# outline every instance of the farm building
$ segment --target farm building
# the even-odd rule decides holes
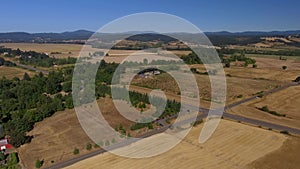
[[[146,69],[141,71],[137,74],[141,77],[146,77],[152,75],[158,75],[162,73],[156,68],[148,68]]]
[[[9,140],[7,139],[1,139],[0,142],[0,147],[1,151],[6,151],[4,150],[9,149],[13,147],[10,143],[9,145]]]

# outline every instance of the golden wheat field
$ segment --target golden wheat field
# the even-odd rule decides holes
[[[125,167],[129,169],[138,168],[165,168],[180,169],[184,168],[191,169],[200,169],[198,168],[209,169],[220,168],[229,169],[236,168],[238,169],[243,168],[255,161],[281,148],[288,137],[284,135],[274,132],[253,127],[225,120],[222,120],[216,131],[210,139],[203,144],[198,143],[198,139],[200,131],[203,125],[202,124],[192,129],[188,136],[179,144],[174,148],[167,152],[160,155],[148,158],[134,159],[122,157],[109,153],[104,153],[77,163],[65,168],[70,169],[88,169],[101,168],[120,169]],[[159,134],[146,139],[151,143],[151,140],[159,140],[162,134]],[[135,144],[141,144],[143,143],[136,142]],[[151,144],[149,144],[148,148],[151,148]]]

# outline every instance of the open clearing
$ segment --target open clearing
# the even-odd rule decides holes
[[[13,79],[11,78],[17,77],[21,79],[22,79],[25,73],[26,73],[30,76],[32,76],[36,74],[36,72],[31,71],[24,69],[16,67],[10,67],[4,66],[0,66],[0,77],[1,79],[4,75],[7,79]]]
[[[269,122],[288,126],[298,128],[300,129],[300,115],[299,111],[300,97],[300,86],[293,86],[288,88],[272,94],[265,96],[262,98],[258,98],[250,102],[242,104],[229,110],[229,113],[237,114],[252,118],[254,118]],[[257,109],[256,107],[260,108],[264,106],[268,106],[269,110],[278,112],[280,114],[286,114],[286,117],[279,117]]]
[[[187,168],[192,169],[205,168],[209,169],[220,168],[226,168],[230,169],[234,168],[238,169],[243,168],[252,162],[280,148],[288,137],[284,135],[270,131],[265,130],[237,123],[225,120],[222,120],[216,131],[210,139],[203,144],[198,143],[198,139],[200,131],[203,126],[203,124],[193,128],[187,137],[179,144],[169,151],[160,155],[154,157],[138,159],[133,159],[122,157],[109,153],[102,154],[77,163],[65,168],[69,169],[108,168],[119,169],[124,167],[129,169],[144,168],[168,168],[177,169]],[[150,140],[158,140],[165,134],[160,134],[147,138],[150,143],[155,141]],[[143,140],[132,144],[140,144],[145,140]],[[154,145],[148,144],[149,148],[150,148]]]

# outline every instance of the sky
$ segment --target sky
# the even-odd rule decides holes
[[[59,32],[72,31],[82,29],[93,31],[97,30],[106,24],[118,18],[135,13],[146,12],[162,12],[178,16],[187,20],[197,26],[203,31],[213,32],[214,31],[228,31],[232,32],[251,31],[296,30],[300,30],[300,24],[299,20],[300,12],[299,8],[300,4],[300,0],[204,0],[206,1],[198,0],[107,0],[105,1],[97,0],[8,0],[3,0],[0,4],[0,32]]]

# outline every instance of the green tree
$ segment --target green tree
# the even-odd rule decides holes
[[[70,81],[68,82],[64,82],[62,86],[62,90],[66,92],[71,92],[72,88],[72,82]]]
[[[145,57],[143,60],[143,64],[147,65],[148,63],[148,61]]]
[[[79,149],[78,148],[74,148],[73,153],[75,155],[79,154]]]
[[[30,81],[31,80],[30,76],[26,73],[24,73],[23,78],[23,80]]]
[[[282,66],[282,69],[285,70],[287,69],[287,66]]]
[[[4,154],[1,150],[0,152],[0,159],[1,161],[6,159]]]
[[[40,159],[36,160],[35,167],[37,168],[41,168],[44,162],[43,160],[38,160]]]
[[[11,159],[13,164],[17,164],[19,161],[18,154],[15,152],[14,151],[11,155]]]
[[[106,140],[105,145],[105,146],[109,146],[110,144],[109,140]]]
[[[92,148],[92,146],[89,142],[86,146],[87,151],[88,150],[91,150]]]
[[[229,61],[228,60],[225,64],[225,67],[230,68],[231,65]]]

